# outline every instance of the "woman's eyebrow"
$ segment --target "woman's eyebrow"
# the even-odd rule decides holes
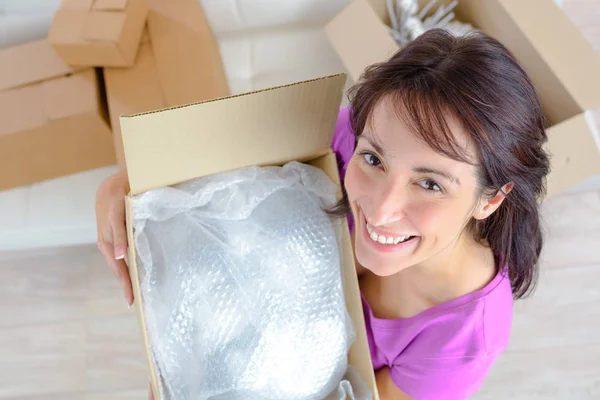
[[[455,184],[460,185],[460,180],[452,175],[449,174],[445,172],[431,168],[425,167],[415,167],[417,168],[413,168],[413,172],[427,174],[432,174],[436,175],[441,176],[452,182],[457,183]]]
[[[385,156],[385,152],[383,149],[383,147],[380,142],[376,135],[369,131],[364,131],[362,135],[358,139],[363,138],[368,141],[368,142],[375,150],[381,157]]]

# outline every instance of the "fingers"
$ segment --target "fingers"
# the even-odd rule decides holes
[[[128,269],[123,259],[115,260],[114,253],[114,248],[112,244],[105,241],[99,241],[99,247],[105,258],[109,266],[121,284],[124,295],[128,306],[132,306],[134,298],[131,281]]]
[[[127,238],[125,216],[125,205],[123,201],[119,201],[113,205],[109,213],[109,221],[113,243],[112,253],[109,262],[112,266],[113,271],[117,276],[120,281],[128,306],[131,306],[133,302],[133,291],[128,269],[124,261],[126,256],[127,248]]]
[[[122,272],[120,278],[119,278],[128,307],[131,307],[134,301],[133,290],[131,280],[127,266],[124,260],[114,260],[114,262],[118,264],[117,267]]]
[[[149,381],[149,392],[148,399],[150,400],[154,400],[154,396],[153,395],[151,383]]]
[[[127,245],[127,237],[125,215],[125,207],[124,202],[118,202],[113,206],[109,215],[109,223],[111,227],[111,230],[114,247],[114,258],[118,260],[124,259],[126,255]]]

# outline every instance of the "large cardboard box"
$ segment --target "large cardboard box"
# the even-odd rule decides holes
[[[76,72],[59,59],[46,41],[38,41],[0,51],[0,191],[86,170],[114,164],[115,158],[100,74],[94,68]]]
[[[125,67],[132,66],[138,49],[147,14],[147,8],[144,0],[63,0],[59,9],[55,14],[49,34],[48,39],[58,53],[67,64],[82,66],[112,66]]]
[[[212,99],[229,95],[229,90],[217,42],[198,0],[171,0],[167,3],[162,0],[147,0],[149,10],[147,26],[137,58],[133,67],[129,69],[117,68],[105,68],[106,89],[118,163],[122,171],[126,170],[125,160],[123,154],[119,120],[119,116]]]
[[[136,311],[146,349],[148,348],[143,300],[141,296],[132,223],[132,196],[156,188],[175,184],[195,178],[254,165],[280,165],[292,160],[304,161],[321,168],[339,185],[339,179],[336,158],[330,147],[345,81],[343,74],[257,92],[120,118],[124,148],[131,191],[126,198],[127,222],[129,243],[128,264],[134,289]],[[349,354],[349,361],[359,372],[378,399],[367,340],[357,277],[347,224],[343,226],[343,270],[347,305],[357,333],[357,339]],[[151,354],[147,351],[155,397],[158,393],[158,379]]]
[[[540,95],[543,107],[550,125],[547,131],[549,137],[548,150],[552,155],[552,170],[548,178],[548,196],[558,193],[589,177],[600,173],[600,140],[593,116],[589,111],[600,107],[600,57],[572,23],[552,1],[542,0],[461,0],[455,11],[457,20],[470,23],[500,41],[514,54],[531,77]],[[366,66],[388,59],[398,48],[385,27],[390,22],[385,0],[355,0],[326,26],[327,36],[353,79],[357,80]],[[430,0],[419,0],[420,8],[424,7]],[[443,0],[438,3],[449,3],[449,0]]]

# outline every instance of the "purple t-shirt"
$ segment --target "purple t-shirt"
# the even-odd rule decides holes
[[[388,366],[392,379],[399,389],[416,400],[455,400],[469,398],[479,389],[493,362],[508,344],[512,319],[512,307],[513,301],[510,280],[500,272],[493,280],[480,290],[430,308],[412,317],[403,319],[381,319],[374,316],[370,307],[363,296],[362,301],[368,339],[374,371]],[[332,145],[340,163],[340,176],[344,177],[347,165],[354,151],[355,140],[349,124],[349,109],[345,107],[340,110]]]

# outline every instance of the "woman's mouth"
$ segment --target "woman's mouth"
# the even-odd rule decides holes
[[[411,235],[393,236],[387,236],[377,233],[371,225],[367,223],[367,230],[371,239],[375,242],[377,242],[381,244],[396,245],[400,243],[403,243],[415,237]]]
[[[414,247],[412,245],[417,243],[420,237],[416,235],[407,234],[390,234],[379,231],[368,223],[363,216],[363,229],[365,241],[372,247],[379,252],[394,252]]]

